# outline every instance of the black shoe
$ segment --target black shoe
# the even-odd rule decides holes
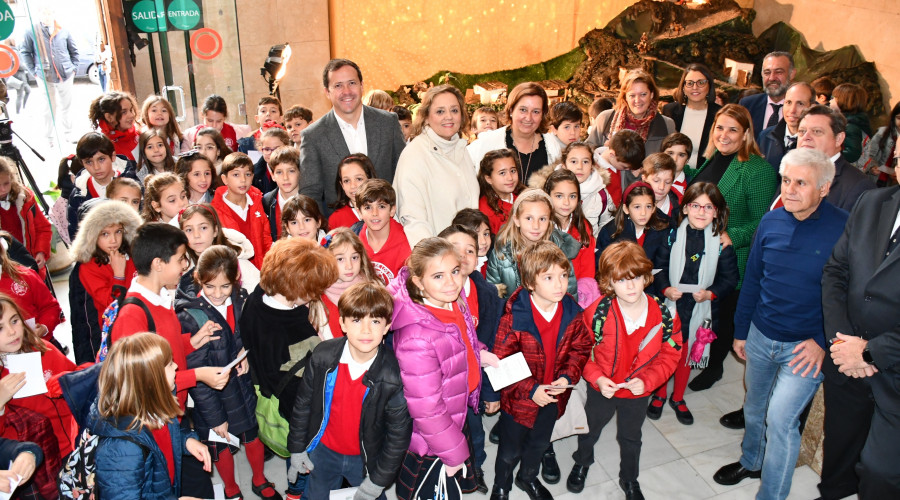
[[[666,399],[653,394],[650,398],[650,402],[647,409],[647,418],[654,420],[658,420],[661,416]],[[658,406],[653,403],[660,402]]]
[[[641,491],[638,481],[629,481],[627,482],[621,479],[619,481],[620,488],[624,491],[626,500],[644,500],[644,497]]]
[[[684,400],[679,401],[675,401],[671,399],[669,401],[670,406],[674,409],[676,416],[677,420],[684,425],[693,425],[694,419],[691,412],[688,410]],[[684,410],[679,409],[683,406]]]
[[[568,491],[574,493],[580,493],[584,490],[586,475],[589,468],[588,466],[581,466],[575,463],[568,477],[566,485]]]
[[[275,490],[275,486],[272,482],[268,482],[258,485],[252,485],[252,491],[259,497],[265,499],[279,500],[283,500],[281,495]],[[271,494],[265,496],[263,493],[266,489],[271,489]]]
[[[498,423],[494,425],[491,429],[489,433],[489,441],[494,444],[499,444],[499,421]]]
[[[751,471],[744,468],[739,461],[721,467],[715,474],[713,478],[718,484],[727,485],[735,485],[747,478],[761,478],[761,471]]]
[[[722,368],[715,368],[707,367],[688,384],[688,386],[692,391],[699,392],[708,389],[722,378],[723,372]]]
[[[477,491],[483,494],[487,494],[489,490],[485,482],[483,470],[480,468],[475,468],[474,473],[474,477],[476,485],[476,491]]]
[[[264,445],[264,461],[268,461],[276,456],[276,455],[269,447]]]
[[[530,499],[531,500],[554,500],[551,494],[547,489],[536,477],[532,482],[528,483],[525,482],[518,477],[517,476],[514,482],[516,486],[526,492]]]
[[[727,428],[732,429],[740,430],[745,428],[745,422],[743,408],[729,413],[722,416],[719,421],[721,425]]]
[[[560,481],[561,475],[555,452],[551,449],[544,453],[542,459],[541,476],[543,480],[549,484],[556,484]]]
[[[509,491],[495,486],[490,496],[490,500],[509,500]]]

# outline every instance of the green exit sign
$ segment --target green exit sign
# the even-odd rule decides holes
[[[127,24],[142,32],[149,33],[169,31],[186,31],[203,27],[202,6],[202,0],[123,0],[123,6]]]

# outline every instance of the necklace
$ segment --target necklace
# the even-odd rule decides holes
[[[528,180],[528,175],[532,158],[534,153],[537,148],[536,144],[537,136],[535,133],[532,142],[532,151],[529,153],[527,153],[528,158],[528,162],[525,166],[523,178]],[[516,151],[518,155],[520,160],[520,164],[524,163],[522,159],[522,154],[516,146]],[[515,141],[513,141],[513,145],[515,148]]]

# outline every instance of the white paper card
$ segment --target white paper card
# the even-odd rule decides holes
[[[36,318],[29,318],[25,320],[26,325],[29,326],[33,331],[36,327]]]
[[[660,268],[654,268],[656,269],[652,269],[652,275],[656,276],[655,275],[662,271],[662,269]]]
[[[331,491],[329,500],[352,500],[358,488],[356,487],[350,487],[348,488],[340,489]]]
[[[249,351],[245,349],[236,359],[224,367],[219,371],[220,375],[222,373],[229,372],[238,364],[244,359],[246,358]]]
[[[17,475],[16,474],[16,478],[9,478],[10,493],[0,492],[0,500],[9,500],[15,491],[18,485],[21,481],[21,476]]]
[[[257,150],[252,150],[247,153],[249,157],[254,164],[261,158],[263,157],[262,153]]]
[[[692,294],[704,290],[701,286],[697,284],[682,284],[680,283],[676,285],[677,289],[683,293]]]
[[[7,355],[6,362],[6,366],[10,373],[16,373],[25,372],[26,383],[13,397],[14,399],[27,397],[48,392],[48,390],[45,382],[40,352],[30,352],[32,353],[11,354]]]
[[[573,385],[553,386],[553,385],[548,384],[538,386],[547,390],[560,389],[573,389],[577,386]]]
[[[489,366],[484,368],[494,390],[499,390],[524,379],[532,375],[523,354],[518,352],[500,360],[499,367],[493,367]]]
[[[229,432],[227,440],[223,438],[216,433],[210,428],[208,440],[210,441],[226,443],[236,447],[240,447],[240,442],[238,438]]]
[[[224,484],[220,483],[214,483],[213,486],[214,497],[210,500],[226,500]]]

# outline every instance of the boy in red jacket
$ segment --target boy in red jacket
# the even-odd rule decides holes
[[[594,463],[594,447],[606,423],[617,413],[617,438],[620,448],[620,464],[619,483],[628,500],[644,499],[637,480],[641,445],[641,427],[646,416],[646,408],[650,394],[669,379],[676,367],[682,346],[680,321],[677,316],[671,316],[666,306],[643,290],[651,284],[653,265],[639,245],[630,241],[622,241],[609,246],[600,257],[597,274],[599,288],[604,295],[585,310],[584,318],[594,332],[596,341],[590,361],[584,367],[584,377],[589,385],[585,411],[588,417],[589,433],[578,436],[578,447],[573,456],[575,463],[567,482],[567,489],[574,493],[582,492],[588,468]]]
[[[237,230],[247,237],[255,250],[251,262],[259,269],[262,265],[263,259],[272,244],[269,220],[266,214],[262,199],[263,194],[252,185],[254,165],[252,161],[246,154],[237,152],[228,155],[223,161],[220,177],[224,185],[216,190],[212,203],[219,217],[223,227]]]
[[[363,221],[356,223],[352,228],[359,236],[378,275],[386,284],[394,278],[411,253],[411,248],[401,224],[393,219],[396,212],[396,194],[391,184],[381,179],[368,179],[357,189],[355,202]]]
[[[572,385],[578,382],[590,351],[591,336],[582,316],[582,310],[571,296],[567,296],[569,261],[556,244],[546,241],[535,244],[523,253],[519,267],[523,285],[510,296],[498,329],[493,351],[501,359],[519,352],[523,354],[531,372],[530,376],[501,390],[499,430],[500,439],[495,468],[496,473],[491,500],[507,500],[513,480],[512,474],[519,460],[521,464],[515,483],[528,494],[531,500],[552,498],[548,490],[537,478],[542,456],[547,449],[556,420],[564,414]]]

